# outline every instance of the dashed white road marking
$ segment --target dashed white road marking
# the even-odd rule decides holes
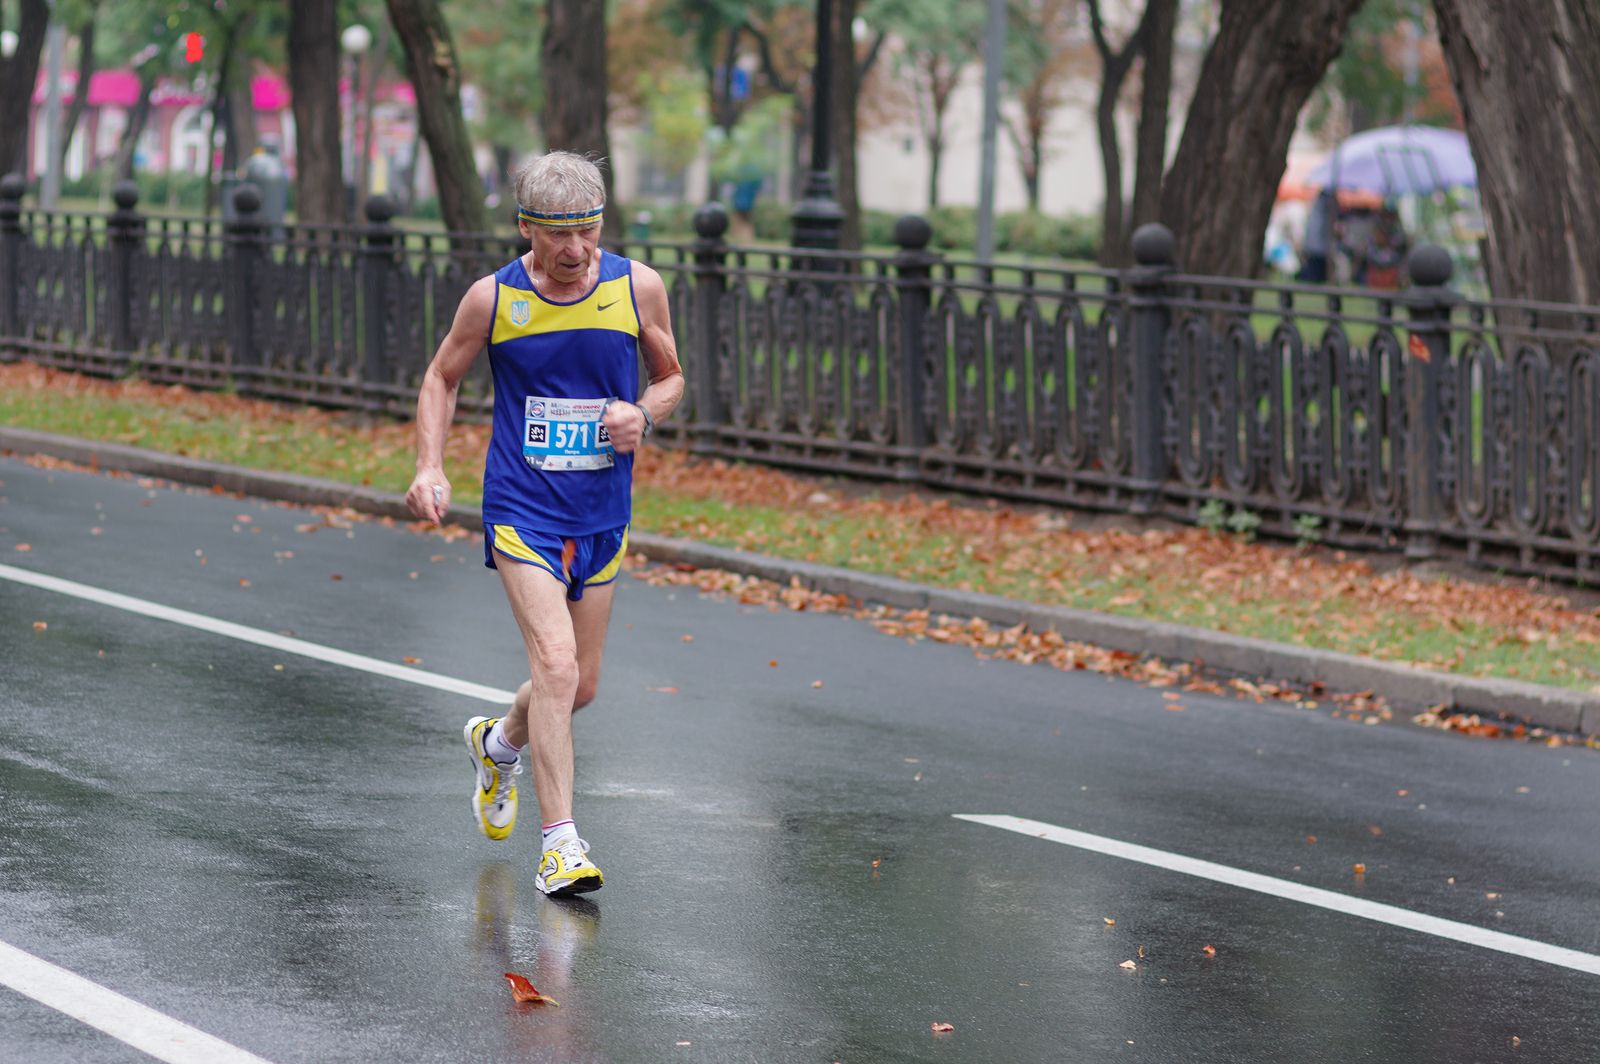
[[[0,578],[249,643],[414,684],[503,705],[513,700],[515,693],[357,654],[160,604],[33,571],[0,564]]]
[[[269,1064],[264,1059],[9,944],[0,941],[0,984],[107,1034],[167,1064]]]
[[[1082,849],[1430,935],[1600,976],[1600,956],[1444,919],[1227,866],[1038,821],[1006,815],[953,814],[956,818]]]

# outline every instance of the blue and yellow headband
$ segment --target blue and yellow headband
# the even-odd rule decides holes
[[[517,216],[519,220],[552,228],[580,228],[600,224],[603,218],[604,206],[603,202],[595,207],[583,210],[564,212],[547,212],[535,211],[519,205]]]

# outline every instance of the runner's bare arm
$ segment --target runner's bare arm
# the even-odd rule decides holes
[[[640,345],[648,378],[648,385],[635,404],[614,404],[607,412],[605,422],[614,447],[618,453],[629,453],[637,448],[642,440],[646,422],[640,408],[648,409],[652,423],[659,423],[669,416],[681,400],[684,390],[684,380],[677,356],[675,339],[672,329],[668,296],[660,275],[653,268],[635,261],[632,265],[633,286],[640,319]]]
[[[425,374],[419,395],[416,419],[417,446],[416,475],[405,497],[409,509],[416,517],[439,524],[449,509],[451,486],[443,471],[444,443],[453,420],[460,383],[489,339],[495,305],[496,283],[492,275],[478,279],[461,300],[452,325]]]

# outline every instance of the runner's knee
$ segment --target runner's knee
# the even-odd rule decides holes
[[[542,685],[547,691],[560,694],[576,693],[579,687],[580,675],[576,655],[570,648],[542,654],[537,665],[536,674]]]
[[[574,700],[573,710],[575,711],[582,708],[591,703],[597,695],[598,687],[598,676],[584,675],[580,677]]]

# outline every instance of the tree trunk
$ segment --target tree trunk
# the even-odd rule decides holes
[[[233,173],[237,167],[237,146],[234,134],[230,95],[231,83],[235,80],[238,61],[237,43],[240,37],[241,21],[232,20],[220,28],[222,37],[216,85],[211,106],[212,121],[205,166],[205,211],[209,215],[215,207],[220,188],[215,179],[218,169],[224,174]],[[221,137],[220,152],[217,145]]]
[[[339,81],[339,33],[336,0],[290,0],[288,36],[288,70],[296,137],[296,213],[301,224],[339,224],[348,221],[342,177]]]
[[[1600,12],[1591,0],[1534,0],[1509,6],[1501,0],[1435,0],[1439,32],[1472,149],[1488,231],[1486,263],[1494,297],[1600,305],[1600,199],[1594,192],[1594,176],[1600,172],[1600,140],[1593,125],[1600,110]]]
[[[63,118],[59,145],[58,172],[65,175],[67,159],[74,134],[88,103],[88,89],[95,70],[93,49],[95,33],[95,10],[90,8],[86,21],[78,29],[79,49],[76,87],[72,100]],[[97,162],[93,157],[92,143],[89,147],[89,157],[85,170],[93,170]]]
[[[1305,0],[1291,4],[1273,0],[1223,0],[1219,31],[1205,58],[1180,144],[1163,189],[1161,218],[1176,235],[1178,261],[1186,272],[1248,277],[1260,271],[1265,230],[1300,110],[1341,48],[1348,22],[1362,0]]]
[[[1145,16],[1146,34],[1143,43],[1143,61],[1140,114],[1136,142],[1135,180],[1130,230],[1159,218],[1172,85],[1173,50],[1178,0],[1149,0]]]
[[[939,205],[939,186],[943,155],[946,145],[946,121],[950,100],[958,84],[962,64],[933,52],[928,58],[924,72],[927,78],[930,114],[924,126],[930,159],[928,195],[928,207],[931,211]]]
[[[614,198],[608,129],[608,82],[606,42],[606,5],[603,0],[549,0],[542,49],[545,95],[541,118],[547,149],[571,151],[600,160],[607,195],[604,227],[614,240],[624,240],[620,209]]]
[[[9,60],[0,58],[0,175],[17,172],[27,176],[27,159],[31,103],[49,19],[49,8],[46,0],[20,0],[20,13],[17,27],[18,43],[14,54]]]
[[[236,159],[247,160],[253,155],[259,142],[259,130],[254,110],[251,76],[247,75],[237,80],[228,97],[228,105],[231,122],[231,136]]]
[[[1124,202],[1120,145],[1116,121],[1116,112],[1123,85],[1142,48],[1147,31],[1151,7],[1147,7],[1136,30],[1120,50],[1113,50],[1106,35],[1098,0],[1089,0],[1088,6],[1093,40],[1101,61],[1101,80],[1096,110],[1097,132],[1101,151],[1104,186],[1102,213],[1102,233],[1099,262],[1107,266],[1120,266],[1127,261],[1127,244],[1124,226]]]
[[[442,215],[449,230],[456,232],[485,232],[489,227],[481,178],[478,174],[460,100],[461,74],[452,37],[437,0],[386,0],[389,14],[406,53],[408,74],[416,95],[422,133],[428,145]]]
[[[131,180],[133,173],[135,156],[138,142],[148,121],[151,111],[151,98],[158,78],[158,64],[148,61],[138,70],[140,87],[139,95],[130,111],[127,124],[123,131],[115,157],[113,172],[115,181]]]
[[[357,221],[364,224],[367,220],[366,210],[371,176],[371,164],[375,134],[373,118],[373,102],[377,86],[387,65],[393,31],[391,22],[386,19],[380,21],[373,47],[362,58],[358,102],[360,118],[359,129],[360,133],[355,180],[355,216]]]
[[[1126,261],[1123,219],[1123,191],[1120,149],[1115,120],[1117,97],[1126,67],[1116,73],[1108,63],[1103,69],[1101,88],[1096,111],[1096,122],[1102,160],[1104,191],[1102,210],[1102,232],[1099,262],[1106,266],[1120,266]]]

